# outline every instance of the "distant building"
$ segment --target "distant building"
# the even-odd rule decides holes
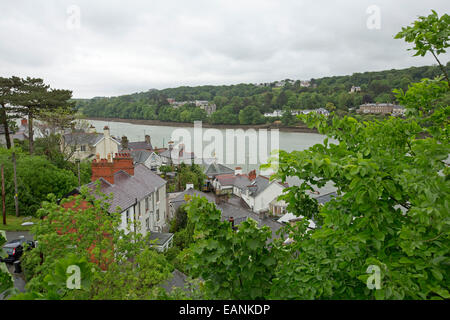
[[[405,108],[401,106],[392,104],[390,103],[365,103],[367,104],[360,105],[359,109],[357,111],[358,113],[369,114],[390,114],[394,116],[396,116],[403,115],[405,112]]]
[[[178,148],[173,148],[173,143],[172,141],[168,143],[170,148],[160,153],[159,155],[161,159],[162,165],[178,165],[182,163],[189,165],[193,164],[195,160],[195,156],[193,152],[186,152],[184,144],[179,144]]]
[[[300,81],[300,86],[303,87],[310,87],[311,84],[309,80],[304,80],[306,81]]]
[[[358,86],[352,86],[349,93],[352,93],[361,92],[361,88]]]

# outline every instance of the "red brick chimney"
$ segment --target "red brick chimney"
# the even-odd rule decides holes
[[[134,174],[134,170],[133,159],[129,153],[116,153],[114,158],[112,162],[110,162],[106,159],[94,159],[92,163],[92,174],[91,181],[95,181],[100,178],[103,178],[109,182],[109,183],[114,184],[114,174],[119,171],[122,170],[133,176]]]
[[[253,170],[249,172],[248,176],[251,182],[252,181],[256,179],[256,170]]]

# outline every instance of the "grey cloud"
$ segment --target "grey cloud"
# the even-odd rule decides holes
[[[370,0],[354,1],[257,1],[253,0],[229,1],[141,1],[135,0],[121,1],[29,0],[20,2],[4,1],[0,3],[0,10],[4,17],[0,22],[0,70],[2,76],[17,75],[42,77],[54,87],[73,89],[75,97],[108,96],[182,85],[227,84],[246,82],[265,82],[288,78],[303,79],[429,64],[435,63],[432,57],[416,58],[406,51],[407,45],[402,41],[393,39],[394,34],[418,16],[429,14],[431,7],[441,14],[449,11],[448,0],[417,1],[375,1]],[[381,30],[368,30],[366,8],[371,5],[378,5],[381,10]],[[69,30],[66,24],[68,18],[67,9],[71,5],[77,5],[81,11],[81,29]],[[442,61],[448,61],[449,54],[442,57]]]

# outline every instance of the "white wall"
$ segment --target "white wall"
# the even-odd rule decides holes
[[[268,210],[269,208],[269,203],[277,197],[283,193],[283,189],[285,188],[275,181],[272,181],[268,187],[262,192],[255,197],[254,202],[254,206],[253,211],[255,212],[259,212],[263,210]]]

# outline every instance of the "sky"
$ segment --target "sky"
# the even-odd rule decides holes
[[[450,11],[450,0],[346,1],[302,0],[232,0],[218,1],[130,0],[124,1],[30,0],[14,1],[0,0],[0,76],[40,77],[54,88],[73,90],[74,98],[89,98],[97,96],[113,96],[169,87],[270,82],[285,79],[304,80],[321,77],[435,64],[432,56],[412,57],[412,52],[406,49],[412,46],[392,37],[404,26],[410,25],[419,15],[428,15],[433,8],[441,15]],[[448,53],[440,56],[441,62],[450,61]]]

